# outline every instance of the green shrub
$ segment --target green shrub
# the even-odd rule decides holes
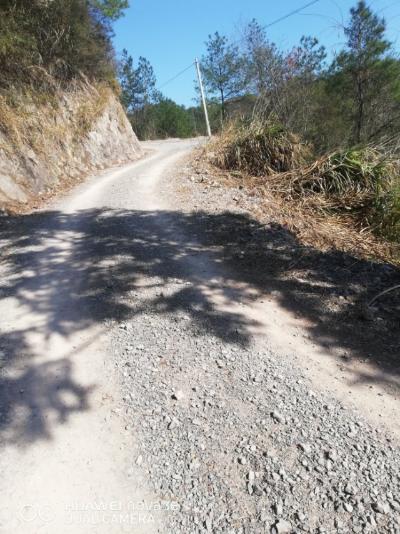
[[[321,194],[335,202],[339,207],[341,203],[347,208],[357,208],[371,203],[382,191],[386,191],[396,174],[398,166],[396,162],[387,152],[384,147],[367,146],[367,147],[339,150],[321,157],[308,166],[302,168],[284,178],[289,178],[288,183],[293,191],[302,195],[312,193]]]
[[[380,145],[337,151],[321,158],[309,166],[298,171],[275,177],[277,182],[284,182],[286,190],[293,197],[300,197],[304,200],[312,198],[314,207],[319,204],[321,209],[338,212],[344,211],[353,213],[363,226],[368,225],[373,232],[389,240],[400,242],[400,161],[398,153],[385,146]]]
[[[377,195],[374,208],[370,217],[371,223],[377,226],[376,230],[379,234],[388,239],[395,242],[400,243],[400,176],[396,180],[388,190],[383,193]]]
[[[36,86],[47,84],[46,72],[61,82],[71,80],[82,73],[92,80],[111,80],[115,77],[114,54],[111,40],[112,34],[110,13],[116,16],[120,13],[117,7],[110,8],[114,4],[123,6],[127,3],[123,0],[97,2],[84,0],[4,0],[0,6],[0,88],[31,83]]]

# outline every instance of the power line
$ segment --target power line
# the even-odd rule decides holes
[[[161,89],[182,75],[191,68],[194,64],[194,62],[187,67],[183,70],[167,81],[158,87],[158,89]]]
[[[290,17],[315,4],[319,2],[321,0],[312,0],[312,1],[302,6],[271,22],[266,25],[262,26],[263,29],[267,29],[276,24],[283,21]],[[242,40],[241,40],[237,40],[230,43],[233,45],[241,44]]]
[[[276,24],[285,20],[290,17],[315,4],[321,0],[312,0],[312,1],[294,10],[279,18],[264,26],[264,30]],[[196,64],[192,62],[190,65],[181,71],[173,77],[162,84],[157,88],[160,90],[170,83],[174,81],[190,69]],[[235,44],[240,41],[236,41],[231,44]]]
[[[314,0],[293,11],[273,21],[265,26],[264,25],[264,29],[266,29],[290,17],[315,4],[321,0]]]

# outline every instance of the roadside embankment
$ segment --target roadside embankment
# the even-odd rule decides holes
[[[7,212],[26,211],[37,203],[58,192],[69,188],[86,175],[105,168],[137,159],[141,154],[140,144],[114,92],[104,84],[92,85],[86,82],[75,83],[67,90],[59,90],[43,93],[25,90],[0,95],[0,209]]]

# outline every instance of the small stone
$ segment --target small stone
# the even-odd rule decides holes
[[[310,444],[306,443],[299,443],[298,448],[304,452],[304,453],[309,454],[310,454],[312,449]]]
[[[336,461],[338,456],[336,451],[334,450],[329,450],[327,454],[329,459],[333,462],[335,462]]]
[[[343,504],[344,509],[348,512],[351,513],[353,511],[353,507],[349,502],[348,504],[347,502]]]
[[[138,466],[142,465],[143,461],[143,456],[141,455],[139,455],[136,461],[136,465],[138,465]]]
[[[390,503],[391,507],[396,511],[400,512],[400,504],[399,502],[395,500],[391,500]]]
[[[385,502],[378,501],[372,504],[373,508],[377,513],[383,514],[387,514],[390,512],[390,508],[389,504]]]
[[[210,517],[206,519],[204,523],[205,527],[207,531],[208,532],[212,532],[212,521]]]
[[[179,426],[179,421],[176,419],[172,419],[168,425],[167,429],[171,430]]]
[[[184,394],[181,390],[178,390],[174,392],[172,396],[172,399],[179,401],[183,399],[185,395]]]
[[[271,521],[271,517],[264,509],[260,514],[260,521],[264,523],[270,521]]]
[[[273,411],[271,415],[274,420],[280,423],[282,423],[284,422],[284,418],[282,414],[281,413],[277,411]]]
[[[201,465],[199,460],[196,459],[191,462],[190,466],[189,466],[192,471],[198,470],[200,468],[200,464]]]
[[[253,487],[253,493],[257,496],[262,496],[263,494],[263,489],[260,485],[256,484],[254,484]]]
[[[356,491],[355,487],[348,483],[345,487],[346,488],[344,490],[346,494],[351,495],[355,495]]]
[[[285,520],[280,520],[275,523],[275,524],[272,529],[272,532],[278,534],[290,534],[292,530],[292,526],[290,522]]]

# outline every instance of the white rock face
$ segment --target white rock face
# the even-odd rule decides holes
[[[70,186],[86,175],[105,168],[126,163],[136,159],[142,154],[140,144],[132,128],[116,95],[110,90],[103,90],[101,94],[93,87],[85,87],[80,90],[59,95],[56,108],[43,106],[39,108],[29,105],[29,124],[19,123],[21,142],[16,142],[15,137],[0,130],[0,210],[20,209],[44,195]],[[35,131],[34,140],[38,140],[37,146],[29,146],[30,131]]]

